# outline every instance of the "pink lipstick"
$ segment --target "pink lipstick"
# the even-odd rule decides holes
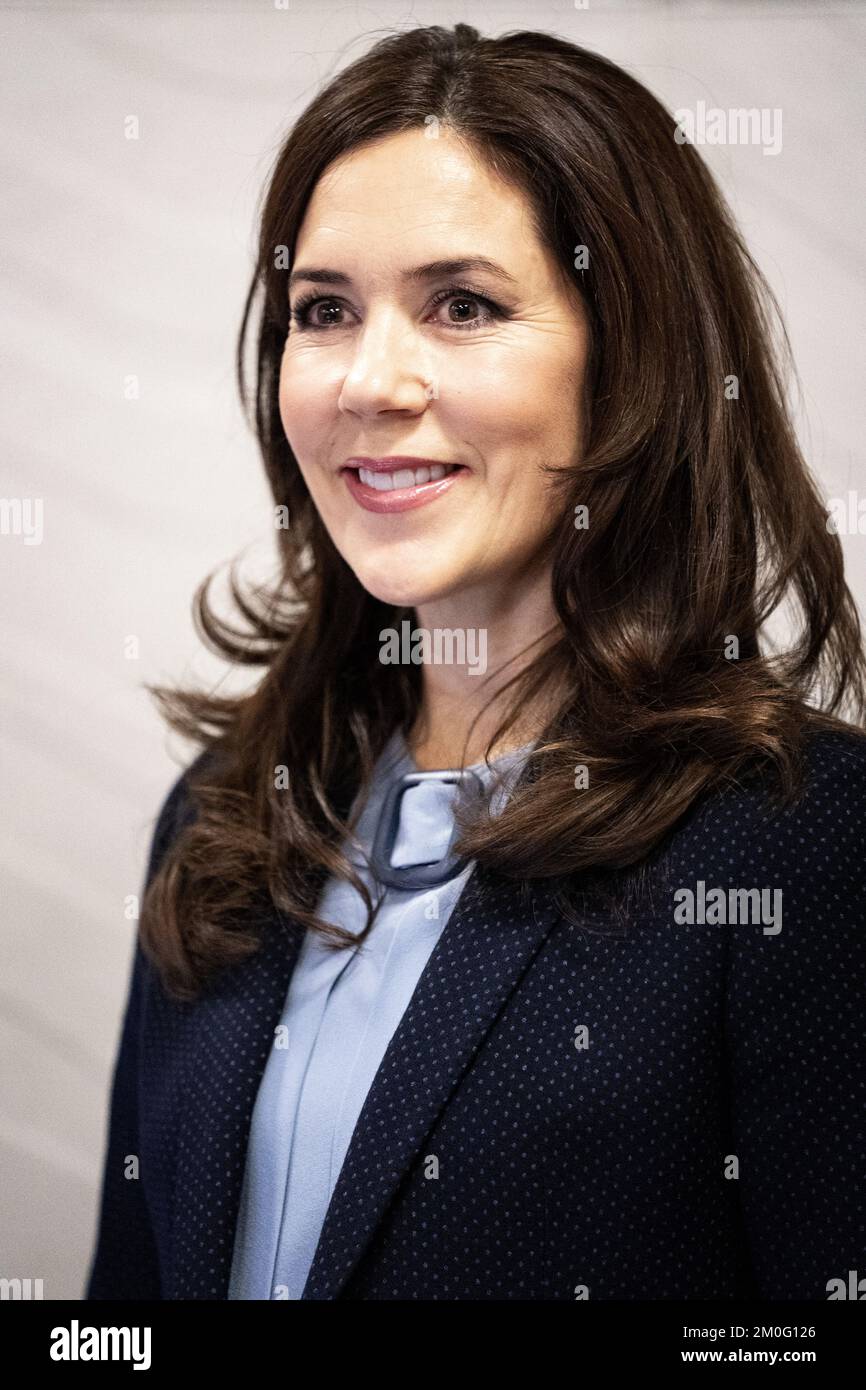
[[[435,500],[451,489],[468,470],[464,466],[411,456],[391,456],[379,458],[357,456],[348,460],[342,471],[349,490],[356,501],[367,510],[384,514],[408,510]]]

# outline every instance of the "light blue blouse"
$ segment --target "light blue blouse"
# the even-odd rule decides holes
[[[307,931],[291,979],[283,1012],[259,1088],[253,1113],[233,1254],[228,1299],[300,1299],[329,1204],[367,1093],[425,966],[474,867],[471,862],[456,876],[438,887],[415,891],[387,888],[374,926],[362,946],[335,951],[322,946],[317,935]],[[433,862],[445,856],[453,827],[451,808],[458,786],[430,780],[408,788],[403,795],[391,866]],[[355,834],[364,853],[348,840],[343,847],[375,899],[380,892],[362,855],[369,854],[383,798],[392,778],[417,769],[400,732],[394,734],[379,760]],[[324,919],[357,934],[367,918],[361,897],[347,882],[332,878],[325,883],[317,910]],[[487,788],[492,813],[502,810],[531,744],[490,763],[472,766]]]

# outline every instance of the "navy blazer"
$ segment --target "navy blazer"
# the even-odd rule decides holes
[[[549,881],[519,884],[477,867],[445,927],[366,1097],[324,1224],[303,1298],[460,1300],[827,1299],[829,1282],[866,1269],[863,1202],[866,956],[866,751],[854,734],[821,731],[809,737],[805,799],[778,815],[759,780],[715,790],[692,807],[651,860],[648,892],[623,925],[590,900],[580,926],[560,916]],[[264,910],[262,949],[226,972],[195,1002],[171,1002],[137,943],[114,1075],[97,1239],[85,1295],[88,1299],[226,1299],[252,1109],[301,940],[302,928]],[[674,921],[675,893],[713,887],[783,889],[781,931],[753,922]],[[148,880],[181,824],[194,814],[182,774],[161,808],[151,847]],[[140,1178],[123,1176],[127,1155],[140,1156]]]

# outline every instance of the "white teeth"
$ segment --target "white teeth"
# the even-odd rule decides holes
[[[359,468],[358,473],[361,481],[377,490],[383,491],[422,485],[428,482],[437,480],[453,470],[455,466],[449,465],[435,464],[415,469],[399,469],[392,472],[382,472]]]

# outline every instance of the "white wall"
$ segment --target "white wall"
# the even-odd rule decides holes
[[[187,750],[164,732],[141,682],[219,677],[222,667],[201,648],[191,626],[190,598],[200,578],[246,547],[256,565],[268,554],[268,496],[253,440],[242,420],[232,377],[234,341],[251,263],[255,202],[284,129],[331,71],[365,50],[364,34],[380,26],[469,21],[490,35],[516,28],[546,29],[598,49],[633,72],[670,106],[781,107],[784,148],[775,158],[750,145],[704,148],[786,313],[802,383],[801,438],[827,497],[863,486],[862,358],[856,333],[862,313],[863,199],[858,142],[866,29],[864,6],[803,3],[635,4],[375,4],[318,3],[117,3],[8,4],[0,15],[3,186],[2,496],[43,499],[43,543],[2,534],[3,772],[0,1162],[0,1275],[43,1278],[46,1298],[79,1297],[91,1252],[110,1078],[135,926],[123,917],[124,897],[139,890],[153,817]],[[862,607],[866,586],[863,539],[847,536],[848,578]],[[129,114],[141,121],[138,141],[123,137]],[[138,377],[140,399],[125,400],[124,380]],[[138,660],[123,654],[129,635],[141,644]]]

